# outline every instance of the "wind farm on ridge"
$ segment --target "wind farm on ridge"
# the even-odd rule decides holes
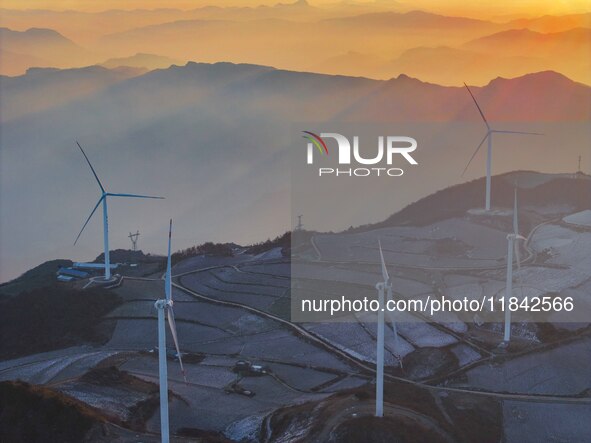
[[[270,6],[176,8],[99,11],[3,9],[0,49],[0,238],[0,326],[0,440],[32,442],[173,442],[486,443],[581,442],[591,435],[591,250],[590,100],[588,12],[539,17],[509,8],[517,18],[460,15],[449,5],[429,5],[439,12],[409,10],[404,2],[325,5],[301,1]],[[394,154],[391,167],[404,166],[401,177],[324,177],[318,182],[299,172],[335,165],[342,146],[333,139],[306,155],[302,134],[330,132],[352,141],[353,159],[368,162],[389,136],[408,136],[417,141],[412,164]],[[334,301],[365,301],[378,309],[325,309]]]

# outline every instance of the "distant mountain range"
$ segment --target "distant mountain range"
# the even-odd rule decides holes
[[[138,53],[132,56],[117,58],[112,58],[105,61],[100,64],[102,66],[109,69],[121,67],[129,67],[144,68],[147,70],[151,70],[163,68],[167,68],[174,64],[179,65],[184,64],[183,62],[167,57],[154,54]]]
[[[115,10],[92,13],[73,11],[21,11],[3,10],[3,24],[18,29],[35,26],[52,29],[33,28],[26,31],[14,31],[4,28],[5,37],[0,49],[0,74],[20,75],[30,67],[79,67],[107,61],[106,67],[127,65],[149,69],[163,68],[177,61],[252,63],[296,71],[306,71],[387,79],[403,74],[439,84],[460,86],[464,80],[481,86],[497,76],[514,77],[533,72],[552,70],[580,82],[591,84],[591,61],[587,55],[591,50],[591,14],[575,14],[498,22],[405,9],[404,5],[391,2],[356,4],[341,3],[325,7],[317,7],[303,1],[271,6],[249,7],[229,7],[207,6],[185,11],[175,9],[123,11]],[[137,54],[154,54],[151,60]]]
[[[19,75],[25,69],[32,66],[39,67],[58,67],[83,66],[91,63],[94,59],[93,55],[59,33],[51,29],[41,28],[31,28],[25,31],[16,31],[3,27],[0,30],[0,73],[7,75]]]
[[[112,51],[141,52],[149,51],[176,57],[181,56],[206,61],[243,61],[256,62],[294,69],[301,68],[301,61],[320,61],[344,50],[362,52],[371,48],[372,52],[395,55],[411,45],[429,44],[435,38],[441,44],[458,45],[472,39],[507,29],[506,25],[459,17],[449,17],[421,11],[413,11],[408,13],[388,12],[371,13],[304,21],[298,21],[289,16],[256,17],[247,21],[239,21],[226,16],[211,18],[189,18],[145,26],[107,35],[100,42],[102,48]],[[208,41],[207,45],[201,45],[201,41]],[[177,47],[172,42],[183,43]]]
[[[478,116],[467,99],[467,93],[463,87],[446,87],[420,81],[405,75],[386,81],[280,70],[258,65],[223,63],[208,64],[191,62],[184,66],[175,66],[141,75],[142,71],[137,69],[107,69],[98,67],[64,70],[31,70],[27,75],[3,80],[2,93],[8,113],[2,116],[5,121],[15,118],[12,111],[20,103],[35,111],[33,101],[40,99],[47,103],[47,108],[65,103],[85,92],[89,100],[100,101],[115,93],[120,101],[126,97],[146,103],[150,112],[182,108],[188,104],[199,104],[206,97],[226,99],[228,93],[235,100],[242,100],[247,107],[285,115],[301,114],[321,118],[344,118],[362,121],[414,121],[429,120],[448,121],[460,119],[477,120]],[[584,120],[590,117],[590,88],[553,71],[546,71],[511,79],[497,78],[484,87],[473,87],[490,120],[509,121],[561,121]],[[142,91],[147,88],[157,95],[171,95],[158,105],[148,96],[142,96]],[[64,84],[64,94],[52,95],[59,83]],[[328,99],[332,106],[320,106],[321,101]],[[138,78],[117,86],[122,81],[133,77]],[[284,100],[291,105],[285,108],[279,100]],[[267,103],[266,107],[258,106],[259,102]]]
[[[484,52],[502,54],[506,56],[518,56],[526,54],[534,54],[538,57],[550,57],[561,58],[586,53],[591,53],[591,28],[577,28],[554,33],[542,33],[525,29],[516,29],[504,31],[476,39],[463,45],[467,49],[475,50]]]
[[[560,16],[554,16],[546,15],[541,17],[516,19],[508,23],[511,28],[516,29],[521,29],[525,28],[542,33],[554,33],[577,28],[591,28],[591,13],[582,13],[580,14],[571,14]]]
[[[504,25],[493,23],[489,21],[460,17],[447,16],[423,11],[411,11],[406,13],[394,12],[384,12],[363,14],[347,17],[327,19],[322,22],[326,25],[335,24],[349,28],[354,27],[361,27],[367,32],[372,32],[377,28],[405,28],[418,29],[443,30],[455,32],[468,28],[477,28],[479,32],[486,33],[506,27]]]

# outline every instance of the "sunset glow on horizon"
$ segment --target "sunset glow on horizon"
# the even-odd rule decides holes
[[[382,8],[394,10],[410,10],[421,9],[449,15],[458,15],[491,19],[518,16],[531,17],[547,15],[561,15],[591,12],[591,0],[502,0],[494,2],[474,2],[463,0],[452,0],[444,2],[436,0],[430,0],[371,1],[360,0],[346,4],[353,5],[378,5]],[[107,10],[162,9],[175,9],[188,10],[207,6],[224,7],[253,7],[295,3],[295,0],[218,0],[214,2],[210,0],[128,0],[124,2],[117,0],[106,0],[99,2],[92,0],[4,0],[0,6],[5,9],[26,10],[39,9],[60,11],[69,10],[88,12],[99,12]],[[326,8],[336,7],[344,3],[337,0],[308,0],[307,3],[311,6]]]
[[[591,84],[591,13],[580,14],[591,6],[589,0],[527,0],[488,2],[417,0],[348,1],[328,0],[225,0],[212,5],[211,0],[145,0],[113,1],[31,0],[26,2],[4,0],[4,10],[1,16],[1,26],[5,28],[1,74],[21,75],[30,67],[72,68],[100,64],[106,67],[128,66],[150,70],[193,61],[207,63],[223,62],[256,64],[294,71],[388,79],[404,74],[431,83],[460,86],[465,78],[475,85],[483,85],[498,77],[510,78],[541,71],[556,71],[578,82]],[[24,35],[32,27],[47,31],[38,31]],[[49,42],[50,34],[59,41]],[[274,7],[259,7],[261,2]]]

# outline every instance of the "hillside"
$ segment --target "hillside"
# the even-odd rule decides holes
[[[41,386],[34,386],[27,383],[17,381],[13,382],[8,381],[0,383],[0,430],[5,442],[51,443],[78,443],[87,440],[90,433],[102,434],[101,426],[105,419],[100,414],[83,403]]]
[[[536,208],[550,208],[560,206],[570,206],[572,212],[582,211],[591,207],[591,176],[587,175],[553,174],[543,174],[530,171],[516,171],[492,177],[491,191],[494,195],[495,207],[506,208],[512,208],[514,199],[515,182],[517,186],[519,203],[522,210],[529,208],[535,212]],[[464,215],[468,210],[482,207],[485,193],[485,179],[481,178],[436,192],[409,205],[379,223],[361,226],[350,231],[357,232],[398,225],[424,226],[443,220]]]
[[[84,68],[59,70],[54,68],[29,68],[25,75],[17,77],[0,77],[0,90],[2,94],[2,112],[0,116],[0,121],[5,122],[29,114],[52,108],[69,103],[84,97],[90,97],[102,90],[117,83],[145,72],[145,70],[134,68],[126,68],[108,69],[98,66],[92,66]]]
[[[121,299],[116,294],[100,290],[80,291],[68,286],[55,284],[34,289],[11,298],[3,297],[0,301],[0,329],[3,340],[0,346],[0,358],[7,359],[82,344],[102,344],[110,338],[109,330],[99,326],[105,315],[121,303]]]
[[[22,292],[44,287],[52,285],[55,281],[57,271],[62,267],[67,267],[72,265],[72,261],[64,259],[55,259],[43,263],[28,270],[18,277],[10,281],[0,285],[0,293],[7,295],[16,295]]]

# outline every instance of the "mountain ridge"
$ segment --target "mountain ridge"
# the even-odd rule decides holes
[[[227,62],[211,63],[189,62],[184,65],[152,70],[144,74],[130,73],[122,80],[135,78],[138,84],[149,83],[167,84],[166,89],[188,87],[215,88],[219,86],[230,87],[240,95],[256,97],[260,93],[294,96],[302,94],[297,101],[316,95],[323,96],[330,93],[343,97],[359,95],[356,105],[383,111],[381,103],[406,101],[416,111],[410,118],[420,118],[420,109],[428,111],[424,118],[450,119],[457,118],[461,109],[454,105],[450,108],[447,103],[457,102],[457,97],[464,98],[466,93],[463,87],[439,85],[402,74],[389,80],[383,80],[277,69],[268,66],[246,63],[239,64]],[[582,119],[587,117],[591,111],[584,106],[589,101],[577,100],[568,106],[568,100],[574,100],[579,96],[590,96],[591,87],[572,80],[560,73],[548,70],[512,78],[498,77],[489,81],[486,86],[473,86],[473,92],[478,95],[491,120],[530,120],[538,118],[561,121],[576,118]],[[36,70],[3,84],[4,93],[10,97],[10,86],[24,82],[33,75],[38,76],[45,72]],[[97,68],[89,67],[76,70],[51,71],[54,77],[96,72]],[[527,103],[554,103],[553,107],[531,107]],[[497,110],[503,107],[512,111],[505,117]],[[351,88],[349,94],[339,94],[337,88]],[[557,96],[566,101],[562,108],[557,108]],[[358,114],[358,110],[349,109],[340,111],[353,115]],[[395,120],[397,115],[404,117],[400,112],[393,112],[388,116]],[[475,117],[472,109],[468,109],[470,120]],[[432,106],[437,103],[442,106],[438,111]],[[518,114],[515,109],[523,109],[523,115]],[[115,81],[111,87],[122,87]],[[365,117],[372,118],[372,113]]]

